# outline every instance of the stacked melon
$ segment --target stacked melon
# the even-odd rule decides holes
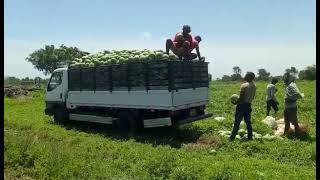
[[[272,140],[277,139],[275,138],[281,139],[281,138],[274,135],[267,134],[263,135],[255,132],[253,132],[253,139],[259,139],[268,140]],[[237,136],[236,134],[236,139],[242,139],[247,138],[248,135],[246,130],[242,129],[239,129]],[[228,138],[230,137],[231,133],[231,131],[224,130],[220,130],[218,133],[222,136]]]
[[[77,58],[71,62],[70,67],[73,68],[88,67],[92,67],[104,65],[108,65],[121,64],[129,62],[145,61],[160,60],[178,60],[178,57],[176,55],[172,54],[167,55],[164,51],[160,50],[149,50],[146,49],[142,50],[115,50],[107,51],[107,50],[93,54],[88,55],[84,56],[81,58]]]

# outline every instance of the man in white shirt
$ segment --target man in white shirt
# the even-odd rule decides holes
[[[275,96],[275,95],[277,91],[276,87],[275,86],[278,81],[278,79],[274,78],[272,78],[271,83],[267,85],[266,93],[267,93],[266,97],[267,105],[267,116],[269,116],[271,108],[272,107],[275,112],[275,115],[279,109],[278,108],[278,104],[279,104]]]
[[[286,86],[285,93],[285,99],[284,120],[285,124],[284,135],[286,135],[287,134],[290,127],[290,123],[292,123],[295,127],[295,133],[299,133],[300,130],[298,122],[297,113],[297,100],[300,99],[304,98],[304,93],[301,93],[298,88],[294,81],[294,76],[288,73],[287,72],[284,76],[284,82]]]

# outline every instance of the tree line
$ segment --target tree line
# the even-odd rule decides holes
[[[49,78],[46,78],[44,79],[40,77],[30,78],[29,77],[21,78],[22,79],[12,76],[8,76],[4,78],[4,85],[32,85],[39,84],[43,86],[44,85],[46,85],[49,80]]]
[[[303,70],[298,71],[295,67],[286,68],[284,74],[289,73],[293,75],[297,78],[301,80],[316,80],[316,65],[310,65],[312,66],[308,66]],[[223,75],[221,79],[219,78],[216,80],[229,81],[240,81],[244,78],[241,75],[242,71],[239,66],[234,66],[233,69],[233,74],[231,75]],[[262,68],[257,70],[257,75],[256,80],[261,81],[267,81],[271,79],[272,77],[280,79],[282,79],[283,76],[271,76],[269,71],[268,73],[266,69],[264,69]]]

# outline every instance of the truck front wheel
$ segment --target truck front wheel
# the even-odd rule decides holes
[[[54,122],[59,123],[57,124],[63,123],[67,120],[68,116],[68,114],[64,108],[59,108],[55,109],[53,117],[54,121]]]

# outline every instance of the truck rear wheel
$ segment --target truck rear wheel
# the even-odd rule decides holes
[[[117,125],[118,129],[123,132],[137,132],[138,130],[138,124],[136,119],[134,115],[134,114],[129,111],[126,110],[122,110],[124,111],[119,112],[118,116]]]

